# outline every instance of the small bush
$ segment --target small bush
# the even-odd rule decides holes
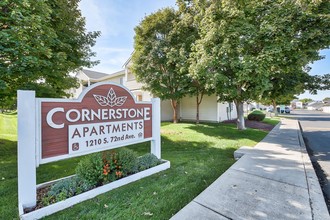
[[[265,117],[266,116],[262,111],[256,110],[252,112],[248,115],[248,120],[258,121],[262,121]]]
[[[127,176],[129,174],[134,173],[134,167],[136,166],[137,162],[137,158],[138,158],[137,154],[133,151],[128,149],[123,148],[118,151],[118,164],[121,165],[123,174],[123,176]]]
[[[102,161],[103,159],[104,168],[103,166],[104,183],[113,181],[120,178],[127,176],[129,174],[134,173],[134,167],[136,166],[137,160],[137,155],[134,151],[127,149],[123,148],[119,150],[115,152],[116,151],[109,151],[103,152]]]
[[[52,185],[46,196],[42,199],[42,203],[45,205],[49,205],[49,204],[64,200],[78,194],[82,193],[91,189],[95,187],[84,180],[76,176],[73,177],[61,180]]]
[[[102,184],[103,180],[104,177],[102,172],[104,164],[103,165],[102,157],[102,153],[96,153],[87,156],[80,161],[76,169],[76,172],[77,176],[85,181],[90,185],[92,185],[97,186]]]
[[[90,184],[97,186],[102,185],[106,183],[111,182],[126,176],[129,174],[134,173],[134,167],[136,167],[137,159],[137,155],[134,151],[127,149],[121,149],[117,151],[107,151],[100,153],[98,153],[88,156],[82,160],[81,160],[76,169],[76,174]]]
[[[137,165],[137,169],[138,171],[142,171],[155,166],[161,164],[162,161],[159,159],[154,155],[150,153],[145,155],[144,155],[138,158]]]

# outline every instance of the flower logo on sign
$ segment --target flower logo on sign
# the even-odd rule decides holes
[[[95,99],[98,103],[99,105],[104,106],[108,106],[112,107],[117,106],[122,106],[125,102],[127,98],[127,96],[125,96],[117,97],[116,93],[115,92],[111,87],[107,95],[108,96],[97,95],[93,94],[93,95]]]

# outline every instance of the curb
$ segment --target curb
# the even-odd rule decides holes
[[[308,154],[306,146],[304,141],[303,138],[300,124],[298,120],[296,120],[299,128],[297,131],[298,133],[299,142],[301,147],[302,158],[304,165],[309,196],[310,196],[310,205],[312,213],[312,219],[315,220],[330,220],[330,216],[325,202],[321,187],[316,174],[310,158]]]

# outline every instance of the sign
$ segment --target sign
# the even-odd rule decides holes
[[[56,158],[76,156],[108,149],[112,149],[121,146],[140,142],[148,140],[152,137],[152,104],[145,102],[136,102],[134,96],[126,89],[116,84],[107,84],[109,83],[88,87],[77,101],[73,101],[50,99],[40,99],[41,113],[41,153],[40,162],[42,163],[46,158],[49,163],[50,158]]]
[[[160,159],[161,153],[160,130],[160,99],[156,98],[151,100],[151,102],[140,102],[136,101],[134,95],[127,89],[120,85],[112,83],[97,83],[84,90],[77,100],[35,98],[35,91],[17,91],[18,103],[18,197],[19,212],[21,217],[26,215],[33,216],[32,212],[24,215],[24,208],[30,208],[36,206],[36,167],[41,164],[120,147],[142,142],[150,141],[151,145],[151,153]],[[54,212],[58,209],[49,207],[53,211],[39,211],[38,218]],[[75,203],[91,198],[89,194],[81,198],[75,200]],[[152,171],[148,171],[148,175],[159,171],[158,167]],[[62,208],[71,206],[71,203],[64,205],[58,205]],[[164,169],[169,167],[169,163],[167,163]]]

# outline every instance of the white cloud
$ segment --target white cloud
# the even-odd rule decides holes
[[[100,60],[100,64],[94,67],[93,70],[108,73],[110,74],[118,71],[122,69],[123,64],[127,61],[133,51],[129,48],[120,48],[108,47],[102,46],[104,47],[97,47],[96,46],[95,51],[97,51],[97,57],[94,59]]]
[[[175,0],[132,0],[128,1],[108,0],[82,0],[79,4],[82,14],[86,19],[86,27],[87,31],[101,31],[101,36],[96,39],[96,45],[91,49],[97,53],[96,57],[92,58],[94,60],[100,60],[100,64],[92,68],[93,70],[111,74],[122,69],[122,66],[130,56],[133,50],[134,27],[142,20],[144,16],[156,11],[162,7],[175,5]]]
[[[87,31],[101,31],[101,37],[113,36],[117,36],[119,34],[115,17],[119,14],[118,13],[115,8],[111,6],[111,1],[106,1],[102,2],[102,1],[87,0],[83,0],[79,3],[79,7],[81,10],[82,14],[86,19],[86,27]]]

